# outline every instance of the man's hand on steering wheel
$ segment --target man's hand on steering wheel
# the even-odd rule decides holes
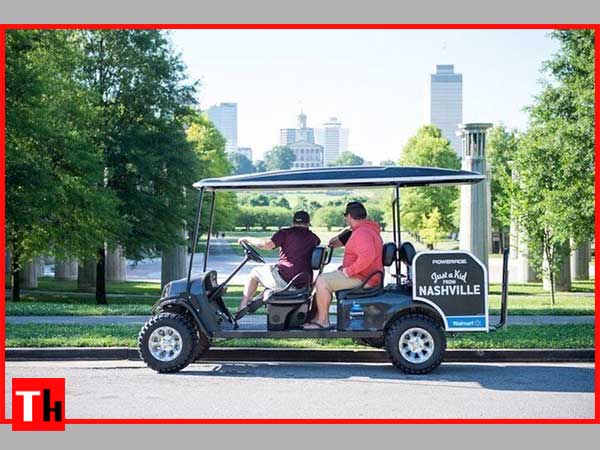
[[[267,263],[264,259],[258,252],[254,247],[249,244],[248,240],[244,239],[239,239],[238,241],[244,250],[249,259],[250,259],[256,262],[263,263]]]

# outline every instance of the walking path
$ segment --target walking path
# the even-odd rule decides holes
[[[6,316],[6,323],[18,325],[27,324],[62,324],[85,325],[143,325],[149,317],[143,316],[110,316]],[[595,317],[591,315],[585,316],[508,316],[508,325],[554,325],[577,324],[593,324]],[[253,315],[244,317],[241,322],[249,324],[255,324],[262,323],[266,320],[264,315]],[[490,322],[493,324],[498,322],[498,316],[490,316]],[[336,322],[336,315],[330,315],[330,321]]]

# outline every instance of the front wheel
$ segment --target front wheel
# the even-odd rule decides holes
[[[397,319],[388,329],[385,339],[385,347],[394,365],[405,373],[414,374],[424,374],[431,371],[441,364],[446,347],[446,338],[442,327],[431,318],[421,314],[411,314]]]
[[[179,314],[163,312],[152,318],[147,322],[140,332],[138,340],[140,358],[152,369],[161,373],[171,373],[184,369],[198,354],[196,332],[193,326],[187,318]]]

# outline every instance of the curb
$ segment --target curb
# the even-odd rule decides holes
[[[368,349],[339,350],[335,349],[292,349],[270,348],[211,348],[201,361],[241,361],[264,362],[335,362],[358,363],[387,363],[391,361],[384,350]],[[594,362],[595,354],[594,349],[482,349],[478,350],[447,350],[444,358],[444,362],[465,362],[482,363],[519,362],[538,363],[561,362]],[[102,348],[91,348],[6,348],[6,361],[59,361],[82,360],[140,360],[137,348],[118,347]]]

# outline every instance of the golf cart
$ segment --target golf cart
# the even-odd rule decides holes
[[[153,315],[139,333],[139,353],[145,364],[159,372],[177,372],[207,352],[214,338],[351,338],[372,346],[385,348],[393,364],[405,373],[420,374],[430,372],[442,362],[446,346],[446,332],[489,332],[503,326],[506,320],[508,253],[504,254],[501,316],[498,324],[490,324],[488,313],[488,276],[486,268],[475,256],[466,251],[424,251],[417,253],[411,242],[402,242],[400,227],[400,187],[471,184],[483,181],[485,176],[477,173],[437,168],[391,166],[387,167],[344,167],[290,170],[201,180],[193,185],[200,191],[187,278],[169,282],[152,310]],[[218,191],[268,191],[328,190],[337,189],[391,188],[395,194],[392,203],[392,242],[385,243],[383,249],[383,265],[391,281],[386,284],[382,275],[378,286],[367,286],[367,282],[382,272],[374,272],[360,288],[336,291],[332,304],[336,311],[333,329],[316,329],[305,330],[300,327],[307,319],[312,301],[312,285],[296,289],[292,279],[284,289],[266,290],[251,301],[248,308],[235,316],[227,307],[223,299],[229,282],[249,261],[266,263],[259,252],[246,242],[241,243],[246,254],[242,261],[222,283],[218,283],[216,270],[207,270],[216,196]],[[199,234],[202,209],[206,196],[211,196],[209,221],[202,273],[192,275],[192,264]],[[333,249],[318,247],[313,251],[311,263],[313,271],[320,273],[333,257]],[[264,306],[267,313],[251,317],[243,313],[253,313]]]

